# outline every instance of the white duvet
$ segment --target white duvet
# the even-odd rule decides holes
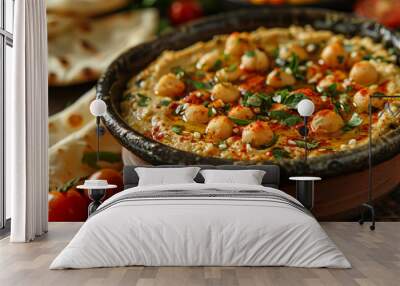
[[[230,190],[260,190],[279,195],[298,203],[295,199],[279,190],[260,186],[231,184],[178,184],[180,185],[145,186],[128,189],[110,198],[99,207],[104,210],[89,218],[69,244],[51,264],[50,269],[108,267],[135,265],[156,266],[278,266],[351,268],[350,264],[313,217],[288,204],[254,198],[216,198],[212,197],[160,198],[115,202],[122,197],[134,192],[178,190],[196,190],[201,191],[205,189]],[[108,208],[103,206],[111,203]]]

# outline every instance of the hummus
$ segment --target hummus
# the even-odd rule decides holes
[[[199,42],[180,51],[166,51],[145,69],[130,80],[121,100],[121,113],[125,121],[135,130],[152,139],[174,148],[206,156],[237,160],[250,160],[254,161],[296,159],[304,156],[306,143],[303,139],[304,121],[297,112],[297,104],[304,99],[310,99],[316,107],[313,115],[308,118],[307,129],[309,133],[307,144],[310,158],[358,147],[368,142],[368,111],[370,96],[391,96],[400,93],[400,71],[394,51],[367,37],[356,37],[350,38],[328,31],[314,30],[310,27],[293,27],[288,28],[260,29],[255,31],[216,36],[208,42]],[[396,113],[400,105],[400,100],[372,97],[371,102],[373,114],[373,134],[374,138],[397,128],[400,122]],[[384,107],[390,102],[391,111]]]

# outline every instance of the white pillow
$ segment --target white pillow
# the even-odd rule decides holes
[[[171,168],[153,168],[139,167],[134,169],[138,175],[139,179],[138,186],[154,185],[177,184],[191,183],[195,183],[194,179],[198,173],[200,169],[199,167],[193,167]]]
[[[205,184],[216,183],[227,183],[242,184],[257,185],[261,185],[264,176],[266,172],[261,170],[219,170],[211,169],[209,170],[203,170],[199,173],[201,173],[205,180]]]

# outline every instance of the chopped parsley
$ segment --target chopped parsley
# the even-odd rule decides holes
[[[228,72],[232,72],[236,71],[238,66],[236,65],[238,64],[232,64],[226,68],[227,73]]]
[[[213,88],[212,84],[208,82],[202,82],[193,80],[189,79],[191,80],[187,80],[187,83],[191,84],[195,89],[202,90],[209,90]]]
[[[179,135],[180,134],[181,134],[184,129],[184,127],[180,125],[173,125],[171,128],[171,130],[175,133]]]
[[[241,126],[245,126],[251,123],[253,121],[251,120],[242,119],[231,117],[229,117],[230,120],[236,124]]]
[[[164,99],[160,101],[160,105],[163,106],[167,106],[172,102],[168,99]]]
[[[290,153],[285,150],[281,148],[277,148],[279,147],[272,149],[272,153],[275,159],[280,160],[287,158],[290,158]]]
[[[140,93],[136,93],[137,98],[138,98],[137,102],[138,106],[143,107],[149,106],[148,105],[148,104],[151,99],[148,97]]]
[[[359,113],[353,113],[352,117],[350,119],[345,125],[342,129],[344,132],[349,131],[356,127],[360,126],[361,125],[363,121],[361,117],[357,114]]]
[[[187,75],[185,70],[181,67],[178,66],[176,67],[171,68],[171,70],[179,79],[183,78]]]
[[[319,142],[317,141],[307,141],[307,144],[306,143],[304,140],[295,140],[296,145],[301,148],[305,148],[307,146],[307,150],[308,148],[309,150],[317,148],[319,146]]]
[[[221,69],[223,65],[223,62],[219,59],[215,61],[211,69],[215,71]]]
[[[256,53],[255,52],[254,50],[249,50],[251,51],[246,51],[245,54],[247,57],[254,57]]]
[[[269,116],[272,120],[273,119],[280,121],[283,124],[287,126],[293,126],[301,122],[302,120],[300,116],[292,114],[288,112],[281,110],[275,110],[277,111],[273,111],[269,112]]]

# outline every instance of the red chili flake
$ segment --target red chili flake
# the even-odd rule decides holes
[[[242,90],[248,91],[257,92],[261,91],[265,86],[265,76],[262,76],[258,74],[251,74],[247,76],[246,76],[245,80],[239,85],[239,89]]]
[[[386,81],[382,83],[378,86],[378,92],[385,93],[387,92],[387,86],[389,82],[389,80]]]

